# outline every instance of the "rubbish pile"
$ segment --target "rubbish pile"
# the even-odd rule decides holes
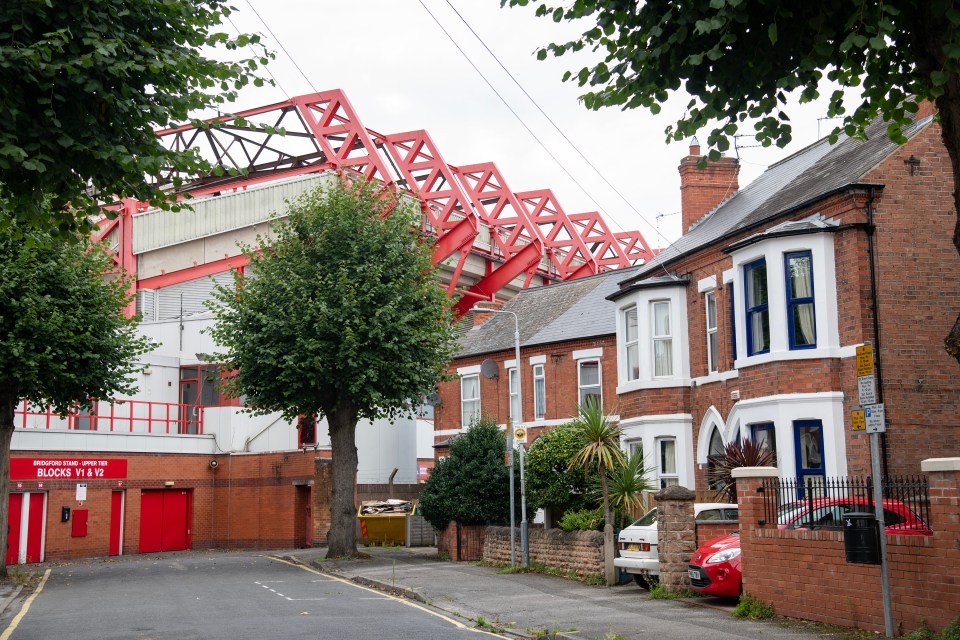
[[[359,515],[363,516],[372,515],[400,515],[413,513],[413,503],[407,500],[391,499],[385,500],[362,501]]]

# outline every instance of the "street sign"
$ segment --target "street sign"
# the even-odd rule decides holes
[[[861,405],[869,405],[877,403],[877,399],[875,379],[875,375],[871,374],[858,376],[858,381],[859,401]]]
[[[852,431],[866,431],[865,410],[861,407],[854,407],[851,412],[852,424]]]
[[[874,368],[872,345],[868,344],[866,344],[856,347],[857,376],[865,376],[873,374]]]
[[[868,405],[863,407],[866,426],[866,432],[871,433],[882,433],[886,431],[885,422],[885,407],[883,403]]]
[[[521,427],[514,428],[514,441],[522,444],[526,444],[527,440],[527,434],[526,429]]]

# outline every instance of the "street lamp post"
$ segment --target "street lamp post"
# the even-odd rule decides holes
[[[499,313],[508,314],[514,317],[515,329],[514,339],[515,345],[515,360],[518,404],[515,425],[510,419],[507,424],[514,428],[522,427],[522,390],[520,362],[520,343],[519,320],[516,312],[478,307],[474,307],[470,310],[476,312]],[[524,464],[523,447],[521,443],[521,528],[521,558],[523,566],[527,566],[529,562],[528,527],[526,512],[526,500],[523,464]],[[515,524],[513,450],[509,451],[510,509],[511,565],[516,565]],[[511,450],[514,439],[512,430],[508,426],[507,442]],[[509,377],[508,379],[508,397],[509,395]]]

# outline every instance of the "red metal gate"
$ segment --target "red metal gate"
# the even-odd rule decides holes
[[[38,563],[43,561],[43,550],[46,498],[46,494],[42,492],[32,493],[10,493],[8,504],[8,543],[6,559],[6,565]]]

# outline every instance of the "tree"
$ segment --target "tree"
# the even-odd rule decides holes
[[[607,481],[611,506],[619,513],[621,530],[626,524],[625,519],[626,515],[636,516],[646,510],[646,503],[643,493],[654,489],[656,485],[648,479],[653,470],[646,467],[642,448],[634,451],[619,464],[607,472]]]
[[[198,176],[209,169],[209,163],[191,153],[165,149],[153,130],[189,120],[191,113],[230,102],[250,82],[260,85],[263,81],[251,74],[271,56],[263,52],[233,61],[219,61],[207,56],[224,49],[231,53],[259,42],[258,36],[230,36],[215,30],[232,9],[222,0],[48,0],[0,3],[0,196],[7,201],[0,222],[4,226],[17,219],[20,229],[30,225],[39,232],[70,235],[76,230],[89,231],[92,227],[86,216],[99,212],[95,198],[133,197],[161,206],[167,200],[159,182],[147,184],[144,177],[159,178],[179,171]]]
[[[599,401],[592,396],[579,409],[579,416],[576,423],[585,444],[574,457],[572,463],[588,471],[596,471],[601,485],[604,519],[605,572],[607,584],[615,584],[613,561],[613,516],[611,511],[608,487],[608,472],[624,462],[623,451],[619,448],[621,431],[618,425],[614,425],[603,412]]]
[[[509,469],[504,463],[506,448],[505,438],[495,423],[486,416],[470,425],[468,430],[451,441],[448,456],[437,462],[420,492],[420,512],[435,529],[442,530],[451,522],[459,522],[463,524],[507,524],[510,518],[509,499]]]
[[[150,343],[135,332],[135,320],[125,316],[123,311],[130,299],[128,277],[111,273],[111,262],[104,249],[80,237],[76,242],[60,242],[45,235],[30,236],[26,230],[6,229],[0,236],[0,531],[7,532],[11,444],[16,406],[24,399],[37,406],[50,406],[62,415],[78,408],[90,408],[93,401],[136,391],[130,376],[136,369],[133,359],[149,350]],[[0,536],[0,576],[6,577],[6,534]]]
[[[356,427],[359,419],[397,418],[410,410],[410,400],[432,390],[452,358],[453,336],[450,302],[435,275],[429,242],[418,235],[419,210],[410,199],[362,180],[350,183],[341,175],[292,202],[286,219],[276,227],[274,239],[260,237],[261,251],[245,247],[254,277],[244,278],[237,272],[235,286],[217,288],[214,307],[217,321],[210,333],[224,351],[216,356],[226,370],[238,372],[226,383],[231,394],[244,396],[255,413],[279,412],[290,421],[302,415],[326,417],[332,444],[333,484],[328,556],[344,556],[356,553],[354,496],[357,471]]]
[[[571,460],[583,447],[582,435],[574,423],[565,423],[539,436],[531,445],[525,457],[525,478],[529,507],[534,510],[542,508],[553,510],[577,509],[583,506],[586,489],[586,477],[583,469],[571,464]]]
[[[691,97],[682,117],[666,129],[667,140],[684,140],[710,126],[707,142],[710,157],[716,160],[742,126],[751,125],[760,144],[784,146],[792,140],[789,116],[784,107],[788,96],[798,91],[801,103],[817,99],[828,81],[841,88],[832,91],[826,116],[844,118],[830,136],[834,142],[841,133],[863,137],[867,125],[879,116],[889,123],[888,133],[893,142],[905,142],[902,130],[923,99],[933,101],[938,109],[943,139],[953,166],[955,206],[960,213],[960,9],[953,0],[887,0],[784,2],[777,0],[703,0],[683,4],[668,0],[577,0],[563,7],[537,6],[537,14],[551,17],[555,21],[585,19],[592,25],[577,39],[548,45],[537,52],[540,59],[590,48],[601,51],[602,60],[563,77],[592,88],[582,97],[588,109],[617,105],[625,109],[644,107],[656,115],[670,94],[682,90]],[[960,317],[945,341],[947,352],[960,362]],[[843,88],[862,87],[861,102],[849,110]],[[960,252],[960,218],[953,233],[954,244]],[[501,5],[527,5],[532,0],[501,0]]]

